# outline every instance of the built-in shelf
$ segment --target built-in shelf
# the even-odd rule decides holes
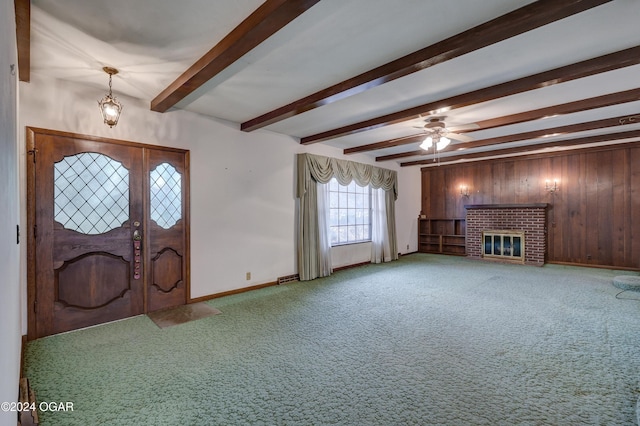
[[[457,255],[466,255],[466,243],[465,239],[466,227],[466,220],[463,218],[418,218],[418,228],[419,232],[418,239],[418,248],[419,252],[448,254]]]

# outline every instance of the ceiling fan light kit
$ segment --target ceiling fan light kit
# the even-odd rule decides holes
[[[444,119],[447,117],[434,117],[429,119],[427,123],[422,127],[428,135],[420,145],[419,147],[427,152],[435,143],[435,147],[434,151],[442,151],[451,144],[451,138],[465,142],[472,139],[464,135],[460,135],[449,130],[445,126]]]

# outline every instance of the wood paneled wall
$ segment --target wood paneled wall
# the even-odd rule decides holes
[[[422,213],[431,218],[466,217],[465,204],[548,203],[547,225],[548,235],[547,261],[553,263],[565,263],[640,269],[640,142],[635,142],[609,147],[592,148],[569,152],[532,156],[520,159],[506,159],[482,161],[469,164],[429,167],[422,169]],[[558,179],[558,191],[552,194],[545,190],[545,181]],[[469,198],[460,195],[460,185],[469,186]]]

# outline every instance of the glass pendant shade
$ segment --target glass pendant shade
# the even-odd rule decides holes
[[[436,145],[437,150],[440,151],[446,148],[450,143],[451,142],[450,139],[449,139],[445,137],[441,137],[439,142]]]
[[[424,140],[419,146],[421,149],[426,150],[427,150],[433,146],[433,140],[431,136],[427,136]]]
[[[98,101],[100,110],[103,117],[104,123],[112,127],[116,125],[118,121],[122,109],[122,105],[114,98],[109,94],[100,101]]]

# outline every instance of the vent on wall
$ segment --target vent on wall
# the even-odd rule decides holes
[[[280,277],[278,277],[277,282],[278,286],[279,285],[295,281],[299,281],[299,274],[295,274],[286,276]]]

